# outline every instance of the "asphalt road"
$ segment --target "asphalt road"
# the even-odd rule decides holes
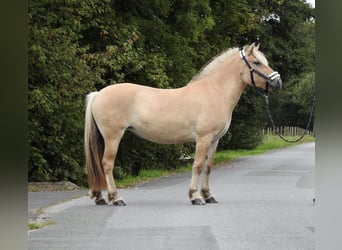
[[[187,198],[187,190],[190,179],[190,173],[164,178],[130,189],[123,189],[119,191],[129,205],[125,207],[97,206],[87,197],[83,197],[44,209],[43,216],[51,218],[56,224],[28,233],[28,249],[135,249],[153,250],[158,249],[203,249],[207,250],[226,249],[238,250],[243,249],[259,250],[315,249],[314,206],[312,202],[314,195],[314,184],[315,146],[313,142],[275,151],[258,156],[247,157],[216,168],[211,173],[211,189],[220,203],[201,206],[192,206]]]

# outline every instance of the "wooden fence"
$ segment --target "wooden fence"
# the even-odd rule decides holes
[[[266,135],[274,135],[277,133],[275,133],[276,131],[280,133],[283,136],[299,136],[303,134],[305,130],[299,127],[296,127],[284,126],[282,127],[277,127],[274,129],[269,127],[265,129],[263,129],[263,134]],[[307,131],[307,135],[315,136],[315,135],[314,131],[309,131],[311,130]]]

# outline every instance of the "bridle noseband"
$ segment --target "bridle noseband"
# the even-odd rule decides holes
[[[250,75],[252,82],[252,83],[255,88],[257,93],[262,96],[267,96],[270,82],[279,77],[280,77],[280,74],[276,71],[275,71],[269,75],[268,76],[257,70],[253,68],[249,62],[246,58],[246,56],[242,48],[239,52],[241,58],[242,58],[249,69],[250,71]],[[254,79],[254,73],[258,75],[263,78],[266,82],[266,87],[264,92],[261,88],[260,88],[256,86]]]

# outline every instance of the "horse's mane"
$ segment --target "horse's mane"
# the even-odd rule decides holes
[[[224,61],[239,51],[239,48],[235,47],[236,48],[230,48],[226,50],[223,51],[209,60],[200,70],[191,80],[189,84],[195,81],[200,80],[212,73],[214,72],[217,67],[218,66]],[[263,53],[259,51],[257,46],[257,48],[253,50],[253,55],[263,64],[268,66],[268,62]]]
[[[219,65],[224,61],[230,57],[236,52],[238,52],[239,48],[230,48],[228,49],[223,51],[209,60],[191,80],[190,83],[201,79],[213,72],[217,67]]]

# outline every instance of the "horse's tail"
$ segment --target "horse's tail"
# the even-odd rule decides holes
[[[85,150],[85,154],[86,168],[88,176],[88,180],[89,188],[95,191],[100,191],[107,187],[105,175],[104,170],[102,164],[102,159],[104,151],[104,140],[94,119],[92,111],[92,103],[94,98],[99,92],[93,92],[87,95],[86,105],[85,120],[84,142]]]

